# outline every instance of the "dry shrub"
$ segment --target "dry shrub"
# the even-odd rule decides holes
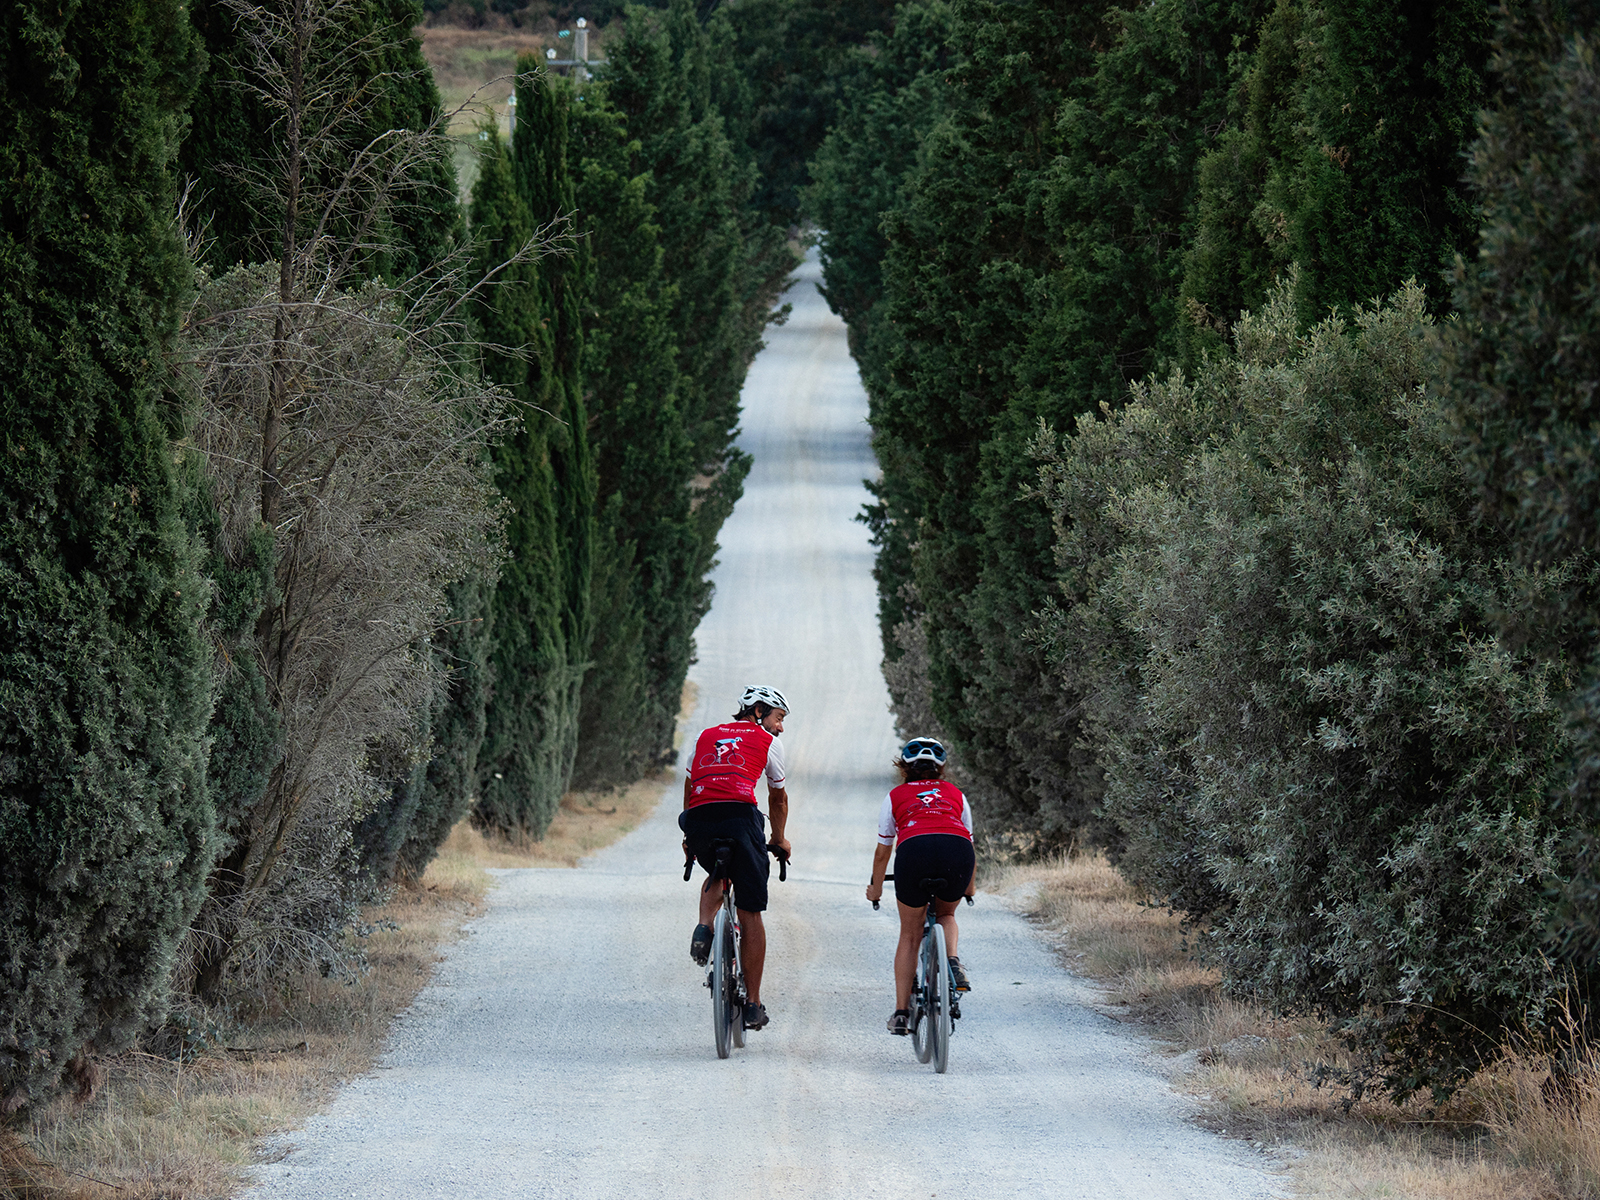
[[[1064,951],[1072,968],[1107,984],[1112,1003],[1187,1008],[1217,993],[1218,973],[1193,961],[1186,952],[1187,941],[1180,920],[1168,910],[1145,904],[1137,892],[1111,867],[1103,854],[1068,853],[1043,860],[1004,867],[986,885],[1000,891],[1032,890],[1026,907],[1029,915],[1064,934]]]
[[[1541,1170],[1560,1182],[1565,1196],[1600,1197],[1600,1053],[1585,1031],[1588,1021],[1582,1007],[1568,1000],[1554,1029],[1543,1035],[1527,1035],[1514,1039],[1491,1068],[1475,1079],[1469,1091],[1482,1106],[1482,1121],[1503,1151],[1523,1165]]]
[[[86,1195],[69,1174],[53,1164],[41,1160],[16,1133],[0,1128],[0,1200],[78,1200]]]
[[[468,820],[456,825],[439,854],[483,868],[574,867],[585,856],[624,836],[648,817],[677,777],[671,769],[662,768],[625,787],[607,791],[567,792],[542,839],[508,838],[479,831]]]
[[[286,973],[236,994],[230,1009],[215,1014],[215,1035],[170,1057],[135,1051],[105,1061],[108,1079],[93,1100],[81,1104],[64,1097],[32,1110],[21,1143],[0,1144],[0,1160],[10,1192],[0,1191],[0,1200],[24,1196],[90,1200],[216,1197],[236,1192],[244,1169],[255,1160],[259,1138],[296,1127],[345,1079],[368,1069],[382,1047],[392,1019],[409,1004],[431,974],[441,948],[477,910],[493,881],[467,857],[447,849],[414,887],[398,889],[388,903],[363,910],[359,951],[348,955],[366,963],[357,977],[324,976],[312,969]],[[46,1190],[21,1191],[12,1180],[18,1167],[32,1170]]]
[[[1600,1059],[1579,1035],[1581,1019],[1570,1017],[1562,1037],[1515,1047],[1441,1107],[1416,1098],[1403,1105],[1371,1099],[1352,1104],[1344,1090],[1313,1084],[1312,1064],[1351,1065],[1347,1050],[1314,1018],[1285,1019],[1222,991],[1219,971],[1196,960],[1181,921],[1171,911],[1148,905],[1100,854],[1069,854],[1029,863],[999,863],[987,855],[982,877],[985,889],[1012,895],[1030,917],[1055,933],[1065,965],[1103,985],[1108,1013],[1137,1024],[1171,1048],[1180,1086],[1208,1102],[1202,1122],[1227,1134],[1278,1148],[1288,1156],[1296,1195],[1309,1197],[1402,1196],[1425,1200],[1577,1200],[1600,1196],[1600,1139],[1595,1133],[1600,1093]]]

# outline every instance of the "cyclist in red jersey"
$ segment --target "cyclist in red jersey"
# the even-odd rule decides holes
[[[714,865],[713,840],[727,838],[734,844],[730,872],[741,933],[741,959],[748,996],[742,1016],[745,1029],[757,1030],[768,1024],[768,1014],[759,997],[766,943],[762,912],[767,908],[770,867],[762,815],[757,805],[756,784],[765,777],[772,830],[770,844],[787,857],[791,846],[785,836],[788,807],[781,736],[790,705],[780,692],[770,687],[754,686],[745,689],[733,720],[701,732],[691,756],[684,786],[684,808],[679,819],[685,847],[709,873]],[[708,880],[700,895],[698,921],[691,939],[690,956],[701,967],[707,963],[713,938],[711,926],[729,880]]]
[[[929,899],[936,901],[936,917],[944,931],[952,981],[957,992],[970,991],[970,981],[957,956],[958,930],[955,913],[961,897],[975,894],[975,863],[972,810],[962,791],[943,779],[947,756],[944,746],[933,738],[916,738],[906,743],[894,762],[904,781],[887,794],[880,809],[879,836],[866,899],[879,902],[891,853],[895,854],[895,887],[901,929],[894,960],[896,1008],[888,1020],[888,1031],[899,1036],[909,1034],[910,998]],[[945,879],[945,886],[932,896],[919,886],[924,879]]]

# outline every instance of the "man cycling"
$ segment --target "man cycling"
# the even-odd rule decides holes
[[[762,1029],[770,1019],[759,998],[766,944],[762,913],[767,908],[770,867],[762,817],[755,795],[756,783],[765,775],[774,849],[786,858],[791,847],[784,835],[788,812],[781,735],[790,705],[780,692],[767,686],[746,687],[732,721],[703,730],[691,756],[684,788],[684,807],[679,819],[685,847],[709,873],[715,865],[713,840],[727,838],[734,842],[730,873],[741,932],[741,959],[748,996],[742,1014],[745,1029]],[[712,924],[728,880],[708,879],[700,897],[698,920],[691,939],[690,955],[699,966],[707,964],[713,939]]]

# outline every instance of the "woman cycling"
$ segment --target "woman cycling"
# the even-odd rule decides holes
[[[957,957],[958,929],[954,914],[961,897],[975,894],[972,808],[961,791],[943,778],[947,756],[944,746],[933,738],[915,738],[905,744],[894,762],[904,781],[885,796],[880,813],[879,835],[866,899],[875,903],[881,898],[885,874],[892,850],[896,853],[895,888],[900,920],[900,934],[894,961],[897,1007],[887,1023],[890,1033],[903,1036],[910,1032],[910,1003],[927,904],[935,898],[937,918],[944,931],[953,986],[958,993],[971,990],[969,980]],[[928,879],[943,879],[945,883],[933,898],[919,886]]]

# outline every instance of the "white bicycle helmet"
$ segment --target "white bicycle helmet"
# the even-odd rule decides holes
[[[739,701],[739,707],[742,711],[757,703],[764,704],[772,708],[783,710],[786,715],[792,713],[789,703],[778,689],[753,684],[744,690]]]
[[[901,761],[906,764],[917,762],[930,762],[940,765],[945,763],[947,755],[946,749],[939,740],[929,737],[917,737],[908,741],[901,749]]]

